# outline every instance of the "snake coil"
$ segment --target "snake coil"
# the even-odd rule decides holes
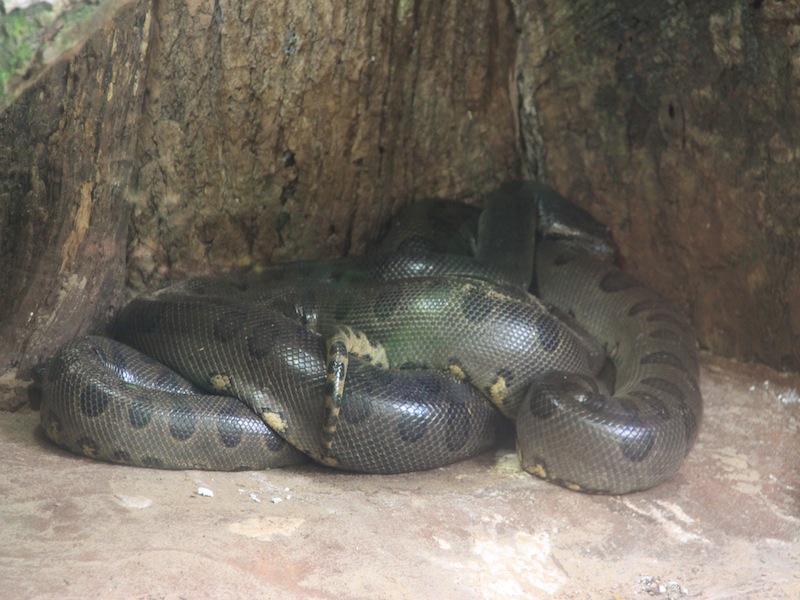
[[[508,418],[516,423],[518,456],[525,471],[577,491],[619,494],[650,487],[675,474],[695,441],[702,415],[695,341],[688,320],[671,304],[609,262],[610,243],[602,227],[543,184],[514,181],[493,192],[484,211],[453,202],[422,201],[397,216],[379,251],[366,258],[278,264],[258,274],[197,277],[133,300],[119,316],[114,339],[87,337],[68,342],[49,362],[43,384],[41,422],[46,436],[69,451],[107,461],[155,468],[233,470],[286,466],[306,460],[357,472],[388,473],[433,468],[477,454],[494,444]],[[614,363],[615,378],[597,376],[605,354]],[[533,284],[540,299],[527,292]]]

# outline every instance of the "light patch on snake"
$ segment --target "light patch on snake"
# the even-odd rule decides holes
[[[506,378],[501,375],[495,381],[488,389],[490,400],[497,406],[503,408],[504,402],[508,395],[508,388]]]
[[[223,374],[217,373],[210,376],[209,382],[213,389],[217,391],[225,391],[229,389],[231,384],[231,380],[230,376]]]
[[[322,464],[332,467],[336,467],[339,465],[339,461],[335,457],[324,455],[317,460]]]
[[[343,343],[349,353],[362,358],[379,367],[388,368],[388,361],[385,349],[381,344],[372,342],[363,332],[355,331],[350,327],[345,326],[339,328],[336,333],[332,336],[328,343],[329,347],[333,345],[336,341]]]
[[[467,375],[463,369],[459,364],[455,363],[451,363],[448,367],[448,371],[458,379],[463,380],[467,379]]]
[[[279,433],[283,433],[287,430],[287,425],[285,421],[280,414],[273,412],[263,412],[261,415],[262,420],[270,427],[274,430]]]
[[[97,444],[94,440],[85,437],[80,439],[79,439],[77,443],[80,450],[86,457],[94,458],[98,456],[100,450]]]
[[[485,296],[490,299],[498,302],[496,309],[499,309],[500,305],[505,303],[518,301],[517,299],[509,295],[500,289],[498,289],[490,285],[486,285],[478,286],[474,283],[466,283],[461,289],[462,293],[466,293],[473,289],[480,289]]]
[[[544,466],[540,463],[536,463],[526,467],[525,470],[534,475],[546,480],[548,478],[548,474]]]

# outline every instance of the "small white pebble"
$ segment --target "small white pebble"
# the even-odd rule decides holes
[[[271,501],[275,504],[279,503],[283,501],[283,499],[279,497],[273,497]]]
[[[291,499],[291,495],[289,494],[286,495],[286,500],[287,500]]]
[[[254,492],[251,492],[249,495],[252,500],[256,502],[260,503],[261,501],[258,497]]]
[[[213,497],[213,491],[208,488],[202,487],[198,487],[196,493],[197,495],[207,497]]]

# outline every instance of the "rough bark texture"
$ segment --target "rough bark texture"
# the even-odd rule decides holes
[[[520,108],[527,171],[538,173],[612,227],[627,269],[664,294],[677,300],[691,315],[702,346],[720,355],[764,362],[778,368],[800,370],[800,162],[800,5],[775,1],[733,2],[640,2],[636,0],[555,2],[544,0],[518,0],[515,7],[520,28]]]
[[[434,194],[469,199],[522,172],[545,179],[612,227],[627,269],[682,305],[692,316],[703,346],[719,353],[790,369],[800,369],[800,203],[793,185],[798,177],[800,8],[774,1],[693,3],[512,0],[425,2],[275,2],[142,0],[119,15],[116,26],[103,28],[70,62],[54,68],[0,117],[0,375],[27,377],[30,367],[73,334],[101,328],[127,294],[191,273],[217,271],[251,263],[360,253],[399,205]]]
[[[31,89],[0,121],[0,173],[6,180],[0,210],[3,246],[3,305],[9,308],[1,322],[0,372],[26,378],[30,368],[73,334],[102,327],[122,300],[125,231],[128,232],[127,279],[134,291],[191,273],[222,270],[253,262],[359,253],[400,205],[425,195],[472,197],[519,173],[519,162],[509,84],[516,42],[510,7],[501,2],[396,3],[332,2],[219,2],[143,2],[96,36],[82,52]],[[125,188],[133,167],[133,184]]]
[[[0,119],[0,331],[0,376],[9,382],[18,371],[25,378],[30,367],[72,336],[102,328],[111,311],[121,300],[124,288],[125,254],[129,208],[125,193],[133,165],[132,158],[141,97],[140,75],[148,24],[144,7],[130,11],[91,40],[76,59],[52,68],[37,86],[30,88]]]
[[[509,98],[509,83],[515,47],[511,14],[505,3],[495,1],[388,3],[351,0],[344,2],[276,2],[158,3],[139,148],[140,159],[130,251],[132,285],[138,289],[158,279],[223,268],[251,260],[284,260],[360,253],[398,206],[424,195],[462,196],[488,189],[519,171],[514,116]]]

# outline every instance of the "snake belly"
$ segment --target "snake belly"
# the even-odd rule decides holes
[[[73,452],[118,463],[166,468],[245,469],[288,465],[310,458],[323,464],[361,472],[390,473],[430,468],[472,456],[494,444],[504,416],[516,420],[518,453],[525,470],[573,490],[619,494],[654,485],[676,472],[696,437],[703,407],[698,388],[695,343],[686,319],[671,305],[611,265],[588,256],[583,245],[561,240],[537,245],[537,286],[542,299],[576,321],[565,325],[527,291],[533,264],[533,237],[538,219],[553,229],[549,213],[541,219],[541,205],[555,194],[540,184],[511,183],[494,193],[485,212],[453,203],[420,203],[399,216],[381,251],[368,258],[279,265],[258,276],[199,277],[136,299],[122,312],[115,341],[89,337],[69,343],[51,360],[43,385],[42,422],[47,437]],[[598,362],[584,329],[606,347],[617,369],[613,395],[594,377]]]

